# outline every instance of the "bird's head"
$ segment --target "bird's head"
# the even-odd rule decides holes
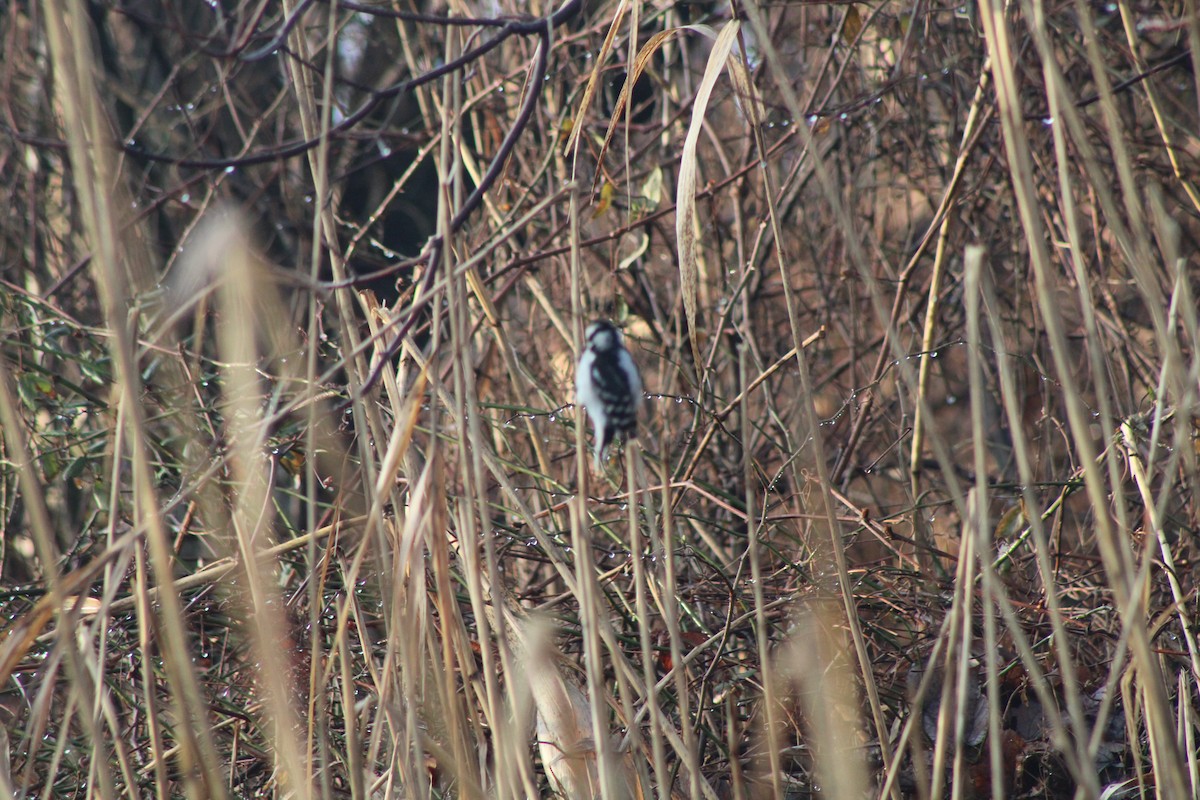
[[[621,334],[614,324],[606,320],[597,320],[589,325],[585,334],[586,342],[595,350],[601,352],[612,350],[621,345]]]

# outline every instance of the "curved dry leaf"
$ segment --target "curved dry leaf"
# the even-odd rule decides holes
[[[697,329],[697,274],[696,251],[698,240],[696,228],[696,190],[698,175],[697,145],[705,114],[715,84],[725,65],[736,39],[739,23],[734,20],[723,28],[712,49],[693,106],[691,119],[684,143],[677,187],[676,234],[683,301],[695,363],[702,364]]]
[[[639,228],[636,234],[634,249],[629,254],[622,257],[618,265],[618,271],[627,270],[640,258],[647,252],[649,248],[650,238],[644,228]]]
[[[664,176],[663,171],[661,166],[656,166],[651,172],[643,184],[641,192],[643,199],[648,203],[650,208],[657,208],[662,200],[662,196]]]
[[[595,173],[592,190],[595,191],[595,185],[603,171],[600,167],[616,129],[617,124],[625,110],[631,89],[637,82],[653,54],[668,38],[684,28],[669,28],[654,34],[642,47],[634,59],[633,70],[629,73],[614,105],[607,130],[597,158],[598,167]]]

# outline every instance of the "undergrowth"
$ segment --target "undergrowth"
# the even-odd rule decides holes
[[[1190,61],[1200,26],[1191,3],[738,3],[391,4],[107,3],[52,0],[5,10],[0,258],[0,795],[15,797],[921,797],[1188,797],[1200,792],[1195,559],[1198,524],[1197,87]],[[596,317],[621,325],[648,390],[638,438],[594,470],[593,435],[571,395],[583,329]]]

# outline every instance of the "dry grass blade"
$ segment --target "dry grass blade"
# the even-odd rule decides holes
[[[607,61],[620,26],[628,7],[628,0],[621,0],[597,56],[582,97],[577,107],[569,137],[563,149],[563,154],[569,156],[576,150],[580,138],[585,128],[584,121],[600,81],[604,65]],[[614,123],[617,119],[627,97],[627,87],[631,84],[627,83],[622,89],[621,96],[614,111]],[[602,147],[597,163],[603,163],[604,146]],[[608,135],[604,143],[607,145]]]

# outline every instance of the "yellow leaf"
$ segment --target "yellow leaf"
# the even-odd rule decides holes
[[[993,536],[995,542],[1006,542],[1017,537],[1028,524],[1027,518],[1024,512],[1024,503],[1020,502],[1010,508],[1003,514],[996,527]]]
[[[306,456],[304,450],[297,447],[287,449],[279,455],[279,462],[288,474],[294,477],[300,475],[304,467],[306,460]]]
[[[615,195],[615,186],[610,182],[606,181],[603,185],[600,192],[600,197],[593,214],[593,219],[598,217],[608,210]]]

